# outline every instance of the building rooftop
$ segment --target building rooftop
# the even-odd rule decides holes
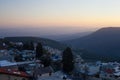
[[[5,74],[17,76],[30,78],[28,77],[30,77],[27,73],[20,71],[19,71],[15,69],[2,68],[0,68],[0,74]]]
[[[2,60],[1,62],[0,60],[0,66],[2,67],[9,66],[18,65],[15,63],[13,63],[6,60]]]
[[[1,62],[0,60],[0,67],[10,66],[21,65],[34,63],[40,63],[40,61],[38,60],[34,61],[30,61],[20,62],[10,62],[6,60],[2,60]]]

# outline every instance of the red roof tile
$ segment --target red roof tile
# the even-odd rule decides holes
[[[27,73],[20,71],[19,71],[15,69],[10,69],[4,68],[0,68],[0,74],[5,74],[18,76],[25,77],[30,77]]]

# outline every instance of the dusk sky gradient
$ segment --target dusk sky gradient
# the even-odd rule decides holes
[[[9,28],[20,28],[24,27],[33,28],[46,28],[49,32],[49,29],[55,28],[55,30],[60,29],[64,29],[71,28],[68,30],[72,31],[73,30],[74,32],[78,30],[81,30],[86,31],[98,28],[112,26],[120,26],[120,0],[0,0],[0,27]]]

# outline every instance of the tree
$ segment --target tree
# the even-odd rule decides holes
[[[43,48],[41,43],[38,43],[36,47],[36,58],[39,59],[40,59],[40,58],[43,54]]]
[[[29,45],[29,50],[34,50],[34,46],[33,42],[30,42]]]
[[[44,56],[44,58],[43,56],[41,60],[42,62],[42,63],[44,66],[45,67],[49,66],[51,64],[51,60],[50,56]]]
[[[29,44],[28,43],[24,43],[23,46],[23,50],[29,50]]]
[[[32,41],[30,42],[24,43],[23,46],[23,50],[34,50],[34,45]]]
[[[21,54],[17,54],[14,56],[14,60],[17,62],[19,62],[24,61],[22,59],[22,55]]]
[[[62,58],[63,66],[63,71],[68,73],[72,71],[74,67],[73,56],[71,49],[72,48],[67,47],[63,52]]]

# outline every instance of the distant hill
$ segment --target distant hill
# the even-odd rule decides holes
[[[15,36],[20,37],[24,35],[25,36],[32,36],[45,38],[57,41],[62,41],[78,38],[84,36],[92,32],[93,31],[81,32],[78,33],[78,29],[77,30],[75,29],[77,28],[72,28],[74,29],[73,32],[71,28],[63,28],[65,27],[60,28],[54,27],[56,28],[49,28],[49,30],[47,30],[47,29],[43,27],[42,28],[34,27],[36,28],[30,27],[32,28],[28,27],[23,27],[25,28],[20,27],[14,28],[16,27],[12,28],[11,27],[13,26],[10,26],[6,28],[2,26],[0,26],[0,38],[7,37]],[[76,33],[75,30],[76,30],[77,31]]]
[[[90,35],[75,39],[67,41],[65,42],[68,44],[73,46],[73,48],[82,49],[86,49],[88,51],[97,55],[105,56],[112,57],[110,56],[115,57],[120,57],[120,28],[118,27],[106,27],[108,28],[103,28],[98,30],[95,32],[91,34]]]
[[[62,42],[68,40],[79,38],[87,35],[93,32],[91,31],[89,31],[87,32],[74,33],[68,34],[63,34],[59,35],[61,34],[57,35],[53,35],[45,36],[45,37],[50,39],[55,40]]]
[[[33,41],[31,42],[41,42],[43,45],[48,46],[59,49],[63,49],[67,46],[56,41],[44,38],[34,37],[5,37],[4,39],[9,41],[16,42],[23,42],[24,43]]]

